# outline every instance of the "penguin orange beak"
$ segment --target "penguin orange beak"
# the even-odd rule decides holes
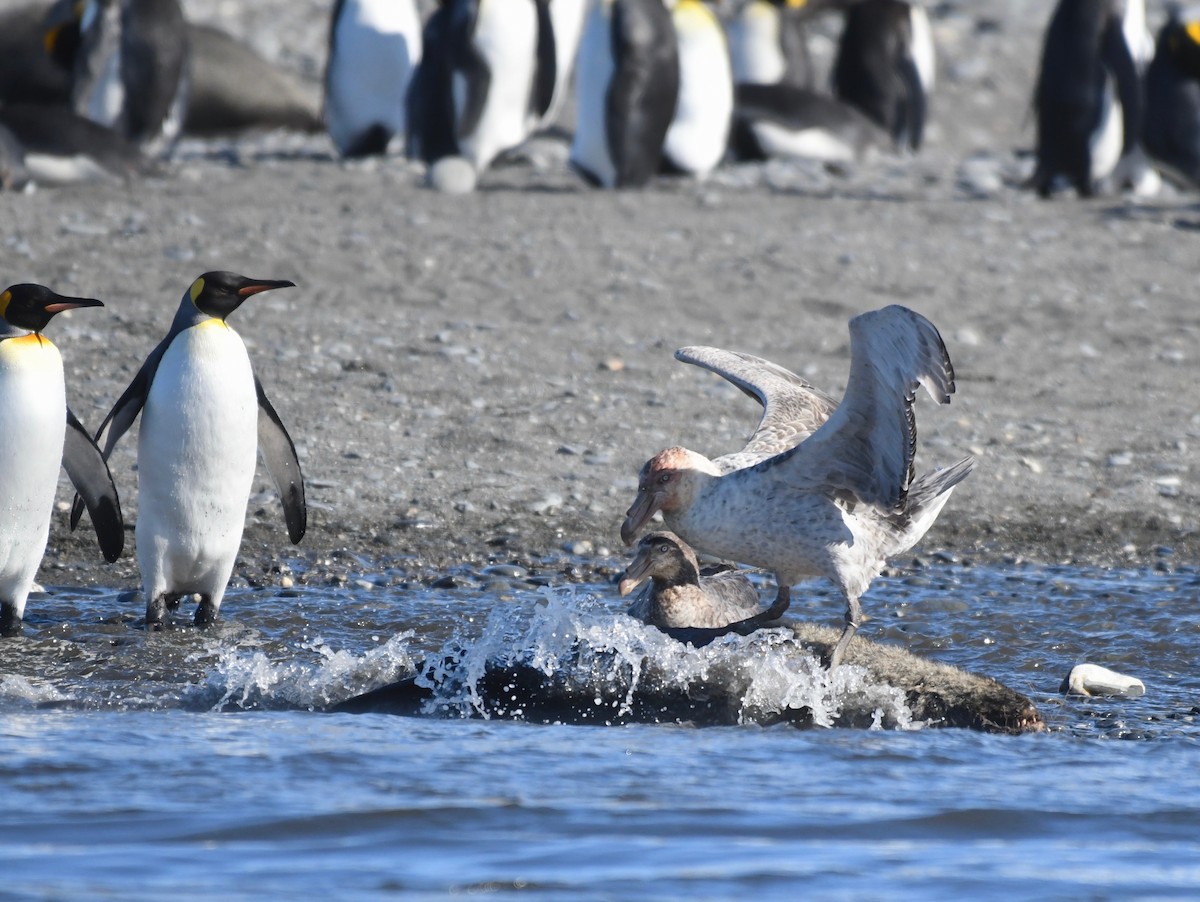
[[[261,280],[259,281],[253,281],[239,288],[236,293],[241,297],[245,298],[265,291],[288,287],[295,287],[295,283],[288,280]]]
[[[47,314],[54,315],[67,310],[89,307],[101,307],[105,305],[100,300],[87,298],[77,298],[59,297],[57,300],[51,303],[44,305],[43,309]]]
[[[638,495],[634,503],[628,510],[624,521],[621,527],[621,538],[626,545],[631,544],[638,534],[655,513],[662,509],[663,497],[662,493],[639,489]]]

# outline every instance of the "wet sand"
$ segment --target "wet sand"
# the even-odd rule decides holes
[[[301,579],[332,579],[393,561],[423,581],[462,564],[516,560],[560,579],[610,573],[624,565],[618,529],[643,461],[662,447],[679,443],[714,456],[738,447],[758,419],[756,405],[717,377],[672,360],[680,345],[710,344],[768,357],[840,396],[848,370],[848,319],[891,302],[916,308],[940,328],[957,370],[958,391],[948,408],[918,399],[919,471],[975,454],[978,464],[917,550],[992,560],[1011,558],[1103,564],[1175,564],[1199,560],[1196,364],[1200,333],[1196,266],[1200,217],[1194,198],[1170,191],[1156,199],[1039,200],[1016,187],[1033,135],[1026,115],[1041,25],[1019,19],[1031,2],[1001,10],[965,2],[936,21],[942,59],[928,148],[916,159],[882,157],[837,174],[806,165],[739,166],[702,184],[664,180],[641,192],[602,193],[587,188],[566,169],[563,140],[543,138],[513,163],[486,173],[474,195],[447,198],[424,188],[422,169],[398,158],[364,164],[338,163],[324,138],[269,134],[233,142],[188,142],[163,178],[2,196],[4,277],[103,299],[107,309],[60,315],[48,330],[67,362],[69,403],[93,429],[168,327],[179,297],[194,277],[210,268],[296,281],[298,288],[257,296],[231,318],[301,453],[310,504],[308,536],[297,550],[288,545],[280,508],[261,469],[238,573],[249,581],[278,579],[277,561],[288,560]],[[132,546],[116,567],[104,566],[93,544],[69,535],[59,511],[41,582],[136,585]],[[278,29],[299,37],[273,51],[309,78],[319,73],[322,3],[293,4]],[[130,524],[137,515],[132,432],[112,461]],[[228,4],[195,3],[188,11],[239,26]]]

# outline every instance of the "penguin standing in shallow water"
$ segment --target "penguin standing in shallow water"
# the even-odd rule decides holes
[[[570,153],[570,163],[592,182],[606,188],[637,187],[646,184],[659,169],[664,139],[675,114],[680,82],[678,47],[671,15],[660,0],[598,0],[587,19],[576,65],[576,129]]]
[[[1092,196],[1099,183],[1112,175],[1122,155],[1136,144],[1142,113],[1141,89],[1135,56],[1123,24],[1131,4],[1141,4],[1141,0],[1060,0],[1047,29],[1034,101],[1037,118],[1037,164],[1031,185],[1046,198],[1061,178],[1070,182],[1082,196]]]
[[[1143,134],[1145,150],[1166,174],[1194,188],[1200,188],[1200,7],[1187,12],[1176,10],[1160,30],[1155,54],[1146,76],[1146,104]]]
[[[421,24],[414,0],[337,0],[331,22],[325,81],[324,119],[331,138],[342,156],[351,157],[385,153],[393,136],[404,136],[407,89],[422,55]]]
[[[205,626],[215,620],[238,553],[258,450],[281,495],[290,540],[298,544],[307,528],[304,486],[294,446],[254,372],[242,340],[225,319],[253,294],[294,285],[291,281],[254,280],[228,272],[209,272],[196,279],[183,296],[167,337],[155,348],[101,425],[96,439],[103,442],[105,459],[141,411],[142,417],[138,444],[139,512],[136,527],[137,554],[147,605],[147,628],[162,628],[168,610],[189,594],[201,595],[194,622]]]
[[[81,10],[79,46],[75,56],[72,95],[73,106],[79,114],[111,128],[138,145],[150,156],[159,156],[169,151],[179,136],[185,116],[189,79],[189,46],[187,25],[177,0],[76,0],[57,4],[55,10],[65,8],[67,17]]]
[[[675,113],[664,140],[663,158],[669,169],[704,178],[721,162],[727,149],[733,108],[733,80],[727,39],[717,15],[701,0],[678,0],[672,8],[672,18],[677,40],[679,67],[679,90]]]
[[[897,148],[917,151],[921,145],[928,108],[928,99],[935,82],[935,49],[928,17],[921,6],[901,0],[864,0],[848,8],[833,71],[834,94],[841,100],[857,108],[890,133]]]
[[[87,432],[66,405],[63,365],[57,347],[40,333],[57,313],[78,308],[103,306],[99,300],[61,296],[40,285],[18,283],[0,293],[0,563],[0,636],[19,632],[27,598],[46,547],[60,465],[64,466],[90,513],[104,557],[112,563],[120,556],[124,542],[124,530],[117,492],[103,457]]]

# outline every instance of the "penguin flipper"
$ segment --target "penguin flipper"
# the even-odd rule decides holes
[[[659,171],[663,142],[675,113],[680,83],[677,41],[659,41],[657,36],[674,33],[670,12],[660,4],[641,6],[618,4],[613,9],[612,25],[615,54],[623,60],[636,61],[617,65],[605,101],[609,151],[616,168],[616,187],[642,187]]]
[[[102,458],[107,462],[115,445],[133,423],[144,405],[159,364],[170,342],[177,333],[172,331],[150,354],[133,380],[116,402],[95,434],[95,442],[98,446],[103,441]],[[85,501],[77,494],[73,501],[70,520],[70,529],[75,529],[82,515]]]
[[[261,455],[281,497],[289,538],[293,544],[298,544],[306,533],[307,513],[303,479],[294,445],[281,420],[266,395],[260,380],[255,375],[255,387],[259,406],[258,427],[258,442]]]
[[[923,136],[923,130],[927,114],[928,100],[916,63],[911,57],[907,57],[899,63],[898,70],[905,87],[905,97],[895,123],[893,131],[893,138],[897,146],[915,151],[919,150]]]
[[[103,556],[110,564],[120,558],[124,545],[124,524],[117,491],[105,459],[98,446],[69,408],[66,413],[67,427],[63,455],[63,464],[78,493],[76,504],[85,504],[91,516]],[[73,515],[72,529],[77,520]]]
[[[1121,20],[1115,17],[1107,26],[1103,35],[1100,55],[1101,61],[1115,78],[1117,95],[1121,105],[1123,120],[1123,152],[1128,153],[1137,143],[1141,133],[1144,101],[1141,80],[1137,65],[1123,31]]]
[[[450,20],[446,7],[440,5],[427,21],[422,34],[424,52],[410,82],[406,99],[407,114],[406,143],[406,155],[411,159],[419,159],[429,164],[458,152],[457,139],[454,132],[452,111],[453,103],[449,58]]]
[[[557,54],[555,34],[549,8],[550,4],[549,0],[535,0],[537,19],[536,67],[531,102],[532,110],[540,119],[548,113],[553,99],[557,76]]]
[[[459,113],[455,136],[458,141],[471,136],[476,130],[482,117],[486,100],[490,89],[491,73],[485,60],[471,45],[461,56],[456,67],[465,77],[467,85],[464,107]]]

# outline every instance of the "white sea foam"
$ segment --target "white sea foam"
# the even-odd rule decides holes
[[[908,730],[924,726],[912,718],[902,689],[871,682],[863,668],[845,665],[830,675],[812,652],[798,644],[788,628],[762,630],[749,637],[729,635],[699,649],[679,642],[656,629],[612,609],[611,603],[581,590],[569,587],[541,589],[531,605],[509,605],[493,609],[478,639],[456,638],[433,657],[417,682],[434,693],[426,711],[446,715],[519,717],[529,701],[516,694],[500,700],[484,691],[483,681],[489,669],[517,667],[542,674],[582,698],[591,689],[595,706],[614,718],[626,718],[633,712],[639,692],[674,692],[687,697],[699,697],[714,690],[737,701],[736,721],[744,723],[770,721],[808,711],[814,724],[828,726],[852,722]]]
[[[203,691],[216,697],[212,709],[241,708],[323,708],[346,698],[365,685],[381,685],[411,674],[416,666],[411,650],[412,631],[407,631],[394,636],[378,647],[359,654],[344,650],[335,650],[319,638],[305,642],[300,649],[317,655],[316,662],[298,661],[294,655],[283,661],[273,660],[263,650],[249,650],[243,647],[220,647],[216,666],[208,675]]]
[[[38,680],[32,680],[19,675],[9,674],[0,676],[0,702],[6,702],[13,701],[30,705],[37,705],[68,700],[70,696],[65,695],[53,686]]]

